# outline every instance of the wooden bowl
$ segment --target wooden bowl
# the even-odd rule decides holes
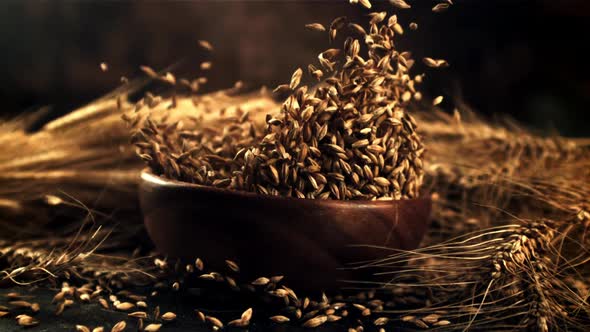
[[[240,265],[242,280],[249,281],[261,276],[285,275],[285,284],[307,290],[329,290],[341,286],[338,280],[367,280],[366,270],[343,269],[348,264],[384,257],[389,251],[360,245],[378,246],[409,250],[417,248],[427,229],[431,207],[431,199],[365,201],[315,200],[260,195],[255,193],[234,191],[170,180],[154,175],[147,170],[141,173],[140,201],[146,227],[151,238],[160,252],[169,256],[190,259],[201,257],[209,267],[220,268],[226,258],[235,261]]]

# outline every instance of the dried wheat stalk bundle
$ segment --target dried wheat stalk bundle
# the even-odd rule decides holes
[[[368,265],[380,267],[391,282],[380,284],[388,293],[414,295],[414,299],[401,304],[416,306],[415,311],[403,307],[389,312],[417,326],[437,326],[428,321],[434,318],[448,320],[447,329],[540,330],[583,330],[590,320],[588,300],[589,264],[587,229],[590,222],[590,175],[588,171],[590,147],[585,139],[572,140],[559,137],[539,137],[521,128],[487,124],[472,114],[449,116],[439,113],[422,114],[421,122],[426,144],[432,147],[427,159],[426,178],[433,191],[437,206],[434,223],[422,249],[411,252],[396,252],[387,258]]]
[[[575,234],[560,232],[550,221],[512,220],[518,223],[495,227],[467,234],[409,253],[395,253],[390,257],[372,264],[383,269],[382,274],[388,277],[389,281],[381,286],[395,294],[414,295],[413,310],[402,306],[389,312],[401,316],[400,320],[429,325],[423,318],[433,314],[450,322],[449,329],[483,329],[514,330],[528,328],[541,331],[579,328],[588,324],[587,281],[587,249],[574,238]],[[402,263],[407,263],[405,268],[398,268]]]

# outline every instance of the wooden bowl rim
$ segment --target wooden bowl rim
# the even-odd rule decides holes
[[[430,201],[429,196],[411,199],[393,200],[340,200],[330,199],[326,200],[302,198],[266,195],[245,191],[232,190],[197,184],[170,179],[156,175],[148,168],[142,170],[141,176],[142,181],[162,187],[173,188],[180,188],[193,190],[208,193],[220,194],[250,199],[274,201],[279,201],[291,203],[313,204],[338,207],[391,207],[392,202],[403,204],[412,204],[419,201]]]

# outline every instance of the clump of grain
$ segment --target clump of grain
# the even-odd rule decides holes
[[[416,86],[423,81],[421,75],[411,76],[410,72],[414,63],[410,52],[399,51],[393,39],[404,32],[395,14],[388,17],[386,12],[369,13],[369,25],[365,27],[341,17],[334,19],[327,29],[320,23],[307,24],[306,29],[328,33],[330,40],[342,35],[346,37],[341,49],[329,48],[318,55],[319,64],[310,64],[308,68],[310,76],[321,82],[313,88],[300,84],[306,79],[301,67],[294,72],[289,83],[281,85],[274,91],[291,93],[282,106],[279,114],[268,114],[262,127],[249,118],[249,113],[238,108],[215,127],[185,127],[182,121],[168,123],[148,118],[141,122],[136,115],[124,117],[133,124],[141,123],[141,127],[132,137],[139,155],[156,174],[182,181],[235,190],[256,192],[261,194],[313,199],[363,200],[382,199],[408,199],[418,197],[424,174],[422,158],[425,149],[416,131],[417,123],[408,111],[412,103],[423,98]],[[194,92],[207,80],[200,78],[192,83],[183,79],[177,80],[169,73],[163,76],[145,65],[142,69],[151,78],[173,84],[184,82]],[[162,101],[158,96],[148,94],[136,106],[136,110],[147,104],[151,109]],[[446,61],[427,58],[423,61],[430,67],[446,67]]]
[[[368,32],[361,26],[353,23],[349,25],[356,34],[364,34],[361,40],[354,37],[347,37],[342,49],[329,49],[319,54],[319,68],[310,64],[310,71],[313,77],[330,76],[315,89],[300,85],[302,69],[296,70],[289,84],[285,84],[282,89],[291,89],[292,93],[283,104],[279,116],[267,116],[265,135],[257,146],[248,149],[244,154],[245,163],[243,170],[235,174],[238,183],[244,183],[246,189],[263,194],[325,199],[404,199],[418,197],[423,177],[422,155],[424,147],[416,131],[416,122],[406,110],[417,94],[416,80],[411,77],[409,72],[414,62],[408,52],[401,52],[395,48],[394,38],[401,29],[394,14],[386,21],[387,13],[371,13]],[[337,18],[330,26],[330,37],[346,29],[346,18]],[[361,55],[361,41],[366,45],[367,53]]]
[[[227,117],[219,127],[206,127],[199,130],[183,130],[183,122],[175,122],[171,124],[157,123],[149,118],[145,122],[145,126],[133,135],[132,140],[136,146],[139,155],[155,173],[172,179],[216,187],[227,187],[231,184],[233,173],[239,171],[243,162],[238,152],[255,144],[257,137],[257,131],[253,124],[248,121],[248,114],[237,108],[236,113],[237,118]]]

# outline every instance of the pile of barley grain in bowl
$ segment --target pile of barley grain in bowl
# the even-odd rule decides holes
[[[423,75],[410,76],[410,71],[414,63],[410,53],[398,51],[394,38],[405,33],[395,14],[388,17],[386,12],[370,13],[367,28],[348,21],[346,17],[338,17],[327,28],[317,22],[306,26],[311,31],[328,33],[332,43],[338,36],[345,36],[342,49],[332,48],[319,53],[319,65],[308,65],[309,75],[317,80],[317,85],[310,87],[300,84],[305,71],[297,68],[288,84],[280,85],[274,92],[290,93],[277,113],[267,114],[263,121],[249,118],[248,112],[237,109],[215,126],[185,129],[177,122],[172,123],[150,120],[143,121],[133,137],[138,153],[155,174],[185,182],[268,195],[315,199],[360,200],[389,199],[409,199],[418,197],[424,174],[422,159],[424,147],[416,131],[416,122],[408,110],[412,104],[423,97],[416,87],[422,81]],[[432,67],[445,66],[445,62],[427,58],[425,64]],[[175,79],[167,74],[160,78],[167,82]]]

